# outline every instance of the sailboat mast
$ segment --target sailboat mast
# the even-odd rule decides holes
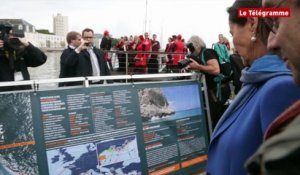
[[[144,26],[145,24],[144,29],[144,34],[147,30],[147,20],[148,6],[148,0],[146,0],[146,4],[145,15],[145,21]]]

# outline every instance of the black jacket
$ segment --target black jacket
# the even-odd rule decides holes
[[[61,73],[60,78],[64,78],[65,74],[66,75],[70,77],[80,77],[93,76],[91,60],[90,59],[90,55],[86,49],[82,50],[79,54],[75,52],[76,51],[68,47],[63,53],[61,57],[61,65],[64,65],[61,67]],[[97,56],[100,70],[100,76],[106,76],[111,75],[110,71],[105,60],[104,59],[104,55],[103,51],[97,48],[93,47],[93,50],[96,55]],[[70,85],[80,85],[83,83],[81,82],[75,82]]]
[[[75,50],[68,46],[63,52],[60,58],[60,73],[59,78],[65,78],[76,77],[76,72],[77,62],[71,63],[73,64],[68,64],[68,62],[66,61],[70,60],[70,62],[72,58],[78,57],[78,55],[75,51]],[[79,83],[73,82],[63,82],[58,84],[60,85],[58,86],[70,86],[78,84]]]
[[[29,47],[28,45],[24,50],[20,51],[7,51],[1,50],[0,53],[0,82],[9,81],[14,81],[14,73],[16,72],[20,72],[23,76],[24,80],[30,80],[30,76],[27,67],[36,67],[41,65],[45,63],[47,59],[47,57],[41,50],[29,43]],[[30,88],[30,86],[21,86],[15,87],[9,86],[11,87],[0,87],[0,91],[21,90]]]
[[[112,41],[109,37],[109,39],[105,37],[103,37],[100,44],[100,48],[104,50],[108,50],[108,52],[111,48],[111,43]]]

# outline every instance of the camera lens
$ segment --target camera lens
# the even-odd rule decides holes
[[[192,43],[189,43],[186,45],[190,52],[191,53],[192,53],[196,50],[195,49]]]
[[[181,69],[185,67],[190,63],[192,62],[188,59],[185,59],[178,62],[178,67]]]

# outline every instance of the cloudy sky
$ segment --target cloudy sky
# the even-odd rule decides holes
[[[103,33],[104,30],[109,30],[113,37],[118,37],[126,35],[137,35],[141,34],[146,30],[152,34],[156,33],[160,41],[165,44],[169,36],[176,34],[181,34],[186,40],[192,35],[196,34],[203,38],[208,46],[218,40],[218,34],[222,33],[231,40],[228,24],[228,17],[226,10],[235,0],[145,0],[1,0],[0,10],[1,14],[0,18],[21,18],[34,25],[38,29],[49,29],[52,33],[53,29],[53,16],[60,12],[64,16],[68,16],[69,20],[69,30],[80,31],[86,27],[90,27],[97,33]],[[148,5],[146,14],[146,1]]]

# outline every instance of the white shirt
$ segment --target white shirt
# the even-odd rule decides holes
[[[100,69],[98,60],[96,54],[94,52],[92,47],[88,47],[87,50],[89,52],[90,56],[90,58],[92,66],[93,76],[100,76]],[[95,82],[97,82],[96,80]]]

